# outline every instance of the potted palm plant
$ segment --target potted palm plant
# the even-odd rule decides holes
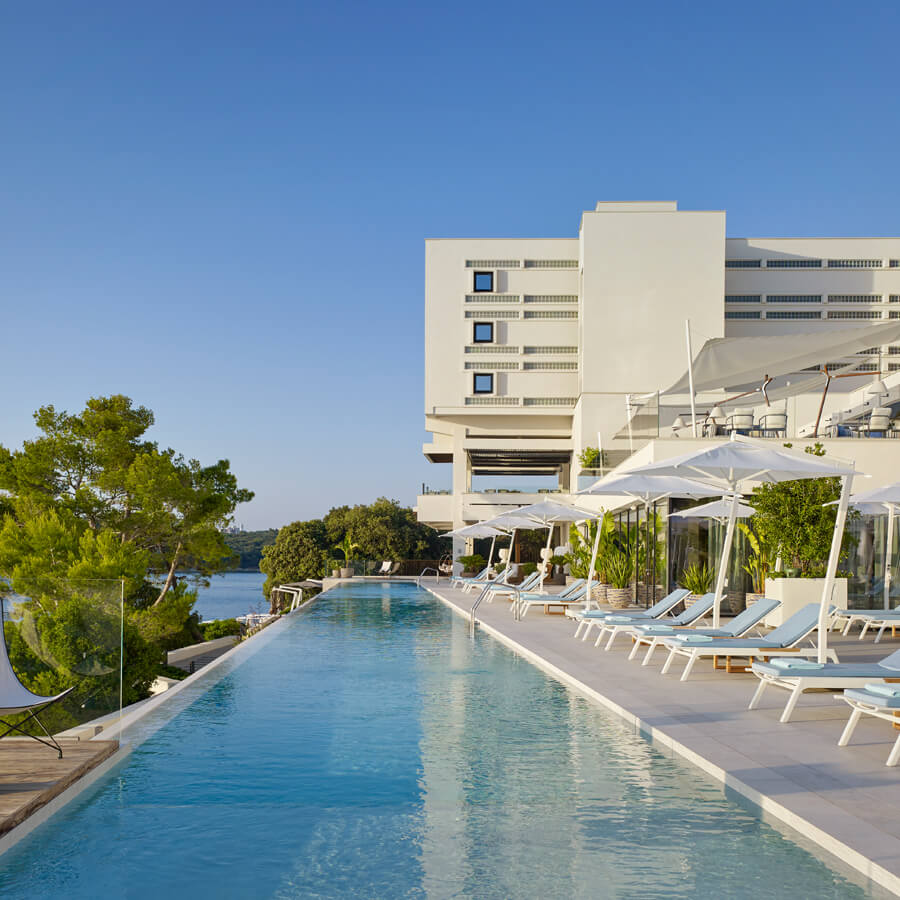
[[[570,551],[565,554],[564,559],[569,568],[570,576],[574,579],[578,578],[587,579],[595,540],[597,536],[597,528],[600,527],[600,537],[598,543],[598,553],[592,578],[592,599],[598,603],[604,603],[606,599],[607,580],[604,565],[604,560],[612,543],[615,527],[611,514],[606,512],[599,522],[590,522],[587,528],[587,534],[583,535],[576,525],[570,526],[569,539]]]
[[[681,580],[682,587],[689,590],[691,594],[683,600],[686,608],[695,601],[712,589],[714,573],[705,563],[694,563],[683,570]]]
[[[340,568],[340,577],[345,578],[353,577],[353,570],[350,564],[353,558],[353,554],[355,550],[359,549],[359,545],[352,541],[352,533],[348,531],[339,544],[335,545],[334,549],[339,550],[343,553],[345,565]]]
[[[461,555],[457,560],[463,567],[462,575],[465,577],[471,577],[481,572],[484,568],[486,564],[484,557],[479,554]]]
[[[771,567],[771,559],[767,543],[744,523],[738,523],[738,526],[746,537],[750,550],[748,562],[741,567],[750,576],[752,591],[746,593],[746,606],[751,605],[765,596],[765,582]]]
[[[604,563],[605,577],[609,580],[606,589],[606,601],[611,608],[621,609],[630,606],[632,601],[632,582],[634,575],[634,560],[632,554],[627,550],[619,548],[609,548],[604,555]]]

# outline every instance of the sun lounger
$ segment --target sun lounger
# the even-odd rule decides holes
[[[488,576],[479,580],[472,580],[460,585],[464,593],[480,592],[486,585],[493,584],[505,584],[503,577],[503,572],[493,573],[489,571]]]
[[[756,658],[766,659],[775,656],[790,654],[799,658],[818,655],[815,646],[804,648],[795,646],[802,640],[810,635],[817,627],[820,607],[818,603],[810,603],[800,609],[765,638],[746,638],[720,639],[704,635],[680,635],[664,639],[663,644],[669,651],[669,655],[662,669],[662,674],[667,674],[677,655],[688,659],[680,680],[686,681],[698,659],[711,658],[715,668],[731,672],[745,672],[750,670],[748,665],[732,666],[731,658],[751,659]],[[828,657],[838,662],[835,650],[828,648]],[[725,666],[718,666],[719,657],[725,657]]]
[[[474,576],[469,576],[465,577],[461,575],[452,576],[450,580],[452,586],[462,587],[464,585],[487,581],[489,571],[489,567],[485,566],[479,573]]]
[[[886,629],[890,627],[894,636],[896,636],[896,628],[900,626],[900,610],[882,610],[881,612],[870,615],[864,620],[859,639],[862,640],[866,635],[870,628],[879,628],[874,643],[879,643]]]
[[[626,615],[609,615],[599,623],[600,632],[594,646],[599,646],[607,633],[609,635],[605,650],[610,650],[616,638],[620,634],[630,633],[635,626],[646,623],[642,617],[634,617]],[[667,621],[666,625],[679,626],[685,626],[702,620],[713,607],[715,594],[707,593],[698,599],[690,606],[677,616]]]
[[[896,727],[900,724],[900,684],[868,684],[860,689],[844,690],[843,698],[852,708],[851,715],[838,743],[840,747],[847,746],[862,715],[869,715],[889,721]],[[886,762],[886,766],[896,766],[900,760],[900,736],[898,736]]]
[[[699,634],[719,638],[733,638],[742,637],[758,626],[762,619],[780,605],[780,601],[761,597],[757,602],[753,603],[725,625],[719,628],[691,628],[683,633]],[[648,665],[657,646],[667,637],[671,637],[679,632],[679,628],[673,623],[656,622],[636,625],[631,629],[634,645],[628,658],[633,660],[642,645],[648,647],[642,666]]]
[[[614,610],[593,610],[585,611],[577,616],[579,623],[574,635],[576,639],[583,631],[582,640],[586,640],[591,628],[598,624],[602,623],[602,620],[611,615],[627,615],[635,619],[650,620],[663,617],[669,613],[690,594],[689,590],[679,588],[671,592],[655,604],[647,609],[640,611],[625,612]]]
[[[872,609],[839,609],[834,618],[834,626],[842,629],[842,635],[847,635],[854,624],[860,624],[862,628],[859,638],[864,639],[870,627],[877,627],[886,622],[900,627],[900,609],[886,610],[882,608]],[[879,641],[884,627],[876,638],[876,642]]]
[[[538,584],[540,577],[539,571],[537,571],[526,577],[520,585],[514,586],[504,583],[499,579],[485,586],[487,593],[485,599],[491,603],[496,596],[507,596],[511,601],[519,594],[523,592],[527,592]]]
[[[391,563],[388,559],[382,562],[381,567],[373,574],[379,576],[387,575],[391,567]]]
[[[571,604],[586,603],[586,586],[585,579],[578,579],[558,594],[521,593],[513,602],[513,612],[517,607],[523,618],[527,613],[528,609],[534,606],[544,606],[546,614],[550,607],[561,607],[563,611]]]
[[[866,682],[883,681],[900,681],[900,649],[881,660],[871,663],[849,663],[827,664],[808,663],[804,666],[797,666],[804,660],[773,658],[766,663],[754,662],[750,668],[761,680],[749,705],[749,709],[757,708],[765,690],[769,685],[790,691],[788,700],[779,721],[783,723],[788,722],[800,697],[805,691],[819,689],[837,690],[864,686]]]

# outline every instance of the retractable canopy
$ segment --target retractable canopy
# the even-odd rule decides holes
[[[773,336],[718,338],[707,340],[693,361],[693,383],[695,392],[725,388],[759,381],[765,376],[775,377],[801,371],[811,366],[843,358],[870,347],[900,341],[900,321],[892,321],[886,324],[837,329],[827,326],[816,332]],[[690,390],[688,373],[663,393],[670,394],[686,393]]]

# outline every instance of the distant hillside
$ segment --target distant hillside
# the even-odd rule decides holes
[[[225,535],[225,542],[237,554],[234,564],[235,568],[254,570],[258,570],[261,554],[263,547],[274,543],[278,533],[278,529],[270,529],[266,530],[243,532]]]

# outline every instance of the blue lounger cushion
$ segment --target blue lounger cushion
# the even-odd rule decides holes
[[[776,658],[770,660],[770,665],[778,669],[813,670],[823,669],[825,664],[801,658]]]
[[[863,689],[848,689],[843,693],[846,697],[874,705],[881,708],[890,709],[900,709],[900,697],[888,697]]]
[[[826,663],[816,670],[812,670],[808,673],[810,677],[819,678],[845,677],[856,678],[899,677],[897,673],[900,669],[900,649],[884,659],[874,663]],[[774,659],[769,662],[753,662],[753,670],[764,674],[775,675],[783,674],[784,670],[774,665]]]
[[[865,690],[889,698],[900,698],[900,685],[886,684],[865,684]]]

